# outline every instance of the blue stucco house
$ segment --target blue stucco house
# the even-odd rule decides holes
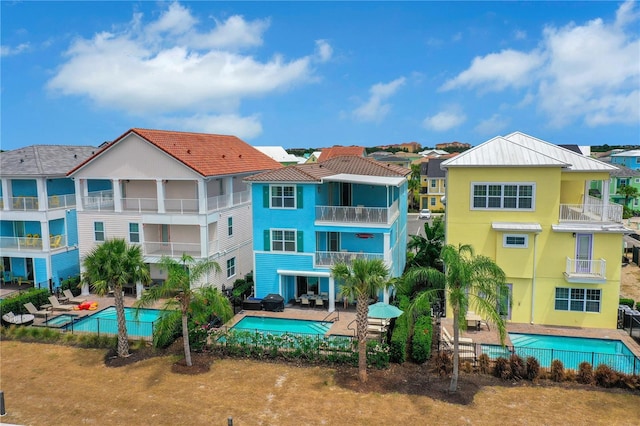
[[[334,310],[339,287],[330,273],[332,266],[340,262],[349,262],[356,258],[382,259],[389,268],[391,277],[402,275],[406,261],[408,181],[409,169],[357,156],[339,156],[317,163],[296,165],[255,175],[245,179],[252,189],[252,205],[255,296],[261,298],[271,293],[280,294],[288,302],[310,292],[327,295],[329,313]],[[386,291],[378,296],[388,302],[389,295]]]
[[[614,153],[611,154],[611,162],[615,165],[621,165],[633,170],[640,170],[640,152],[639,148],[634,150],[630,150]]]
[[[35,145],[0,153],[0,254],[2,258],[2,281],[52,289],[60,285],[61,280],[80,274],[80,261],[78,251],[78,235],[75,187],[73,180],[65,175],[68,171],[95,153],[99,148],[87,146]]]

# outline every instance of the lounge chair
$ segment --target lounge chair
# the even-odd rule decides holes
[[[81,304],[87,301],[87,299],[82,297],[77,296],[79,297],[74,296],[71,290],[67,289],[63,291],[63,293],[69,303],[77,304]]]
[[[450,341],[453,342],[453,338],[449,333],[447,329],[443,326],[441,326],[441,331],[444,336]],[[473,343],[473,339],[465,337],[459,337],[458,341],[460,342],[458,343],[464,343],[471,344]]]
[[[24,304],[24,306],[30,314],[31,314],[35,316],[44,317],[51,316],[52,312],[45,309],[43,310],[39,310],[30,302]]]
[[[52,306],[52,310],[55,310],[70,311],[74,309],[74,305],[68,304],[60,304],[59,300],[54,296],[49,296],[49,300]]]

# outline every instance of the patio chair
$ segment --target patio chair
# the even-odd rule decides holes
[[[52,309],[55,310],[70,311],[74,309],[74,305],[68,304],[61,304],[58,299],[54,296],[49,296],[49,300],[52,306]]]
[[[310,302],[308,298],[304,297],[302,298],[301,299],[301,306],[305,306],[305,304],[308,308],[310,306]]]
[[[78,297],[74,296],[71,290],[67,289],[63,291],[63,293],[69,303],[77,304],[81,304],[87,301],[87,299],[79,296]]]
[[[50,237],[50,244],[51,248],[57,248],[61,246],[62,236],[63,235],[56,235]]]
[[[318,307],[324,307],[324,303],[322,299],[321,298],[317,298],[315,301],[315,305],[316,309]]]
[[[52,312],[49,311],[45,309],[46,310],[39,310],[30,302],[24,304],[24,306],[30,314],[35,315],[33,316],[46,317],[52,315]]]
[[[441,333],[445,339],[446,338],[449,341],[453,343],[454,339],[453,338],[449,333],[447,329],[443,326],[441,326]],[[473,339],[465,337],[459,337],[458,341],[462,344],[464,343],[468,344],[472,344],[473,343]]]

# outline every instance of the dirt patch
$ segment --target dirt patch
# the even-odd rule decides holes
[[[621,272],[621,280],[620,297],[631,298],[638,302],[640,301],[640,269],[637,265],[630,263],[626,266],[622,267]]]

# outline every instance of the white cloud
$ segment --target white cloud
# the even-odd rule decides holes
[[[428,129],[439,132],[446,131],[456,127],[460,125],[466,121],[466,116],[459,106],[454,105],[432,116],[426,117],[423,121],[423,126]]]
[[[267,60],[259,60],[253,56],[240,53],[240,49],[259,46],[263,43],[262,36],[269,25],[268,20],[246,21],[242,16],[232,16],[222,22],[211,20],[201,25],[188,9],[174,2],[155,20],[145,23],[142,14],[135,14],[129,23],[112,32],[100,32],[89,39],[81,38],[74,40],[65,53],[65,59],[48,83],[48,89],[63,95],[89,97],[99,106],[122,110],[134,115],[172,114],[189,116],[204,111],[209,114],[231,117],[235,115],[243,99],[288,89],[294,85],[313,81],[312,55],[288,59],[276,54]]]
[[[0,56],[3,57],[8,56],[17,55],[29,49],[31,44],[27,43],[22,43],[15,47],[13,47],[5,45],[0,46]]]
[[[474,129],[476,133],[483,135],[492,135],[499,134],[507,127],[509,123],[509,119],[501,116],[498,114],[494,114],[489,118],[481,121]]]
[[[601,19],[595,19],[580,25],[572,23],[562,27],[549,26],[543,30],[541,41],[535,51],[523,52],[510,49],[474,58],[469,68],[448,81],[441,87],[443,91],[464,88],[476,89],[481,92],[524,88],[528,91],[523,105],[532,101],[540,111],[549,117],[550,124],[559,127],[580,120],[590,127],[614,123],[633,124],[640,122],[640,38],[636,30],[640,15],[635,2],[627,1],[618,8],[614,22],[607,23]]]
[[[234,114],[218,115],[197,114],[190,117],[173,117],[161,118],[159,121],[161,125],[169,127],[176,130],[181,130],[206,133],[233,135],[245,140],[249,140],[258,136],[262,133],[262,127],[259,115],[254,115],[247,117],[242,117]]]
[[[355,118],[361,121],[366,121],[370,122],[375,121],[381,121],[388,113],[390,111],[391,105],[383,102],[395,94],[400,87],[404,85],[406,80],[405,77],[401,77],[386,84],[380,83],[373,85],[370,89],[370,96],[369,100],[359,107],[354,110],[353,114]]]
[[[331,59],[333,52],[331,45],[325,40],[316,40],[316,54],[320,62],[325,62]]]
[[[522,40],[527,38],[527,34],[526,31],[522,30],[516,30],[514,33],[514,38],[517,40]]]

